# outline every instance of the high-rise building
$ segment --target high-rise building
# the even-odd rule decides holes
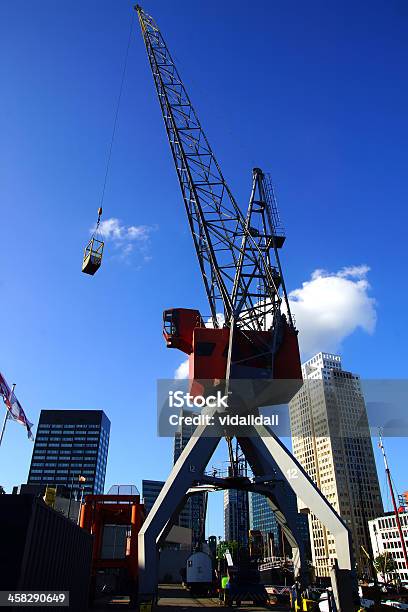
[[[110,422],[104,412],[99,410],[41,410],[27,483],[32,484],[43,484],[54,485],[71,491],[74,495],[83,487],[84,494],[103,494],[104,488],[110,430]],[[78,482],[79,475],[86,479],[83,483]]]
[[[297,515],[297,527],[299,535],[303,543],[305,556],[310,562],[312,558],[311,543],[308,515],[304,513],[298,512]],[[296,498],[295,496],[295,504],[296,502]]]
[[[224,537],[225,541],[236,541],[240,547],[247,547],[249,543],[249,498],[248,491],[232,489],[226,489],[224,492]],[[237,463],[237,475],[243,477],[247,477],[247,464],[245,459],[239,459]]]
[[[250,493],[249,498],[249,515],[250,529],[254,531],[258,531],[262,534],[263,546],[263,557],[281,556],[282,550],[282,545],[281,530],[274,513],[269,505],[266,497],[257,493]]]
[[[204,493],[196,493],[191,495],[180,513],[178,522],[179,526],[192,529],[192,548],[195,549],[201,542],[205,540],[205,522],[206,502]],[[179,428],[176,432],[174,439],[174,449],[173,460],[175,464],[188,442],[193,435],[197,425],[187,425],[183,419]],[[188,416],[194,416],[193,413],[188,413]],[[187,414],[182,412],[181,416]]]
[[[225,541],[236,541],[241,547],[247,547],[249,539],[249,507],[248,492],[246,491],[231,489],[224,490],[224,537]]]
[[[406,567],[402,545],[398,530],[395,514],[388,511],[385,515],[369,521],[369,530],[371,541],[371,545],[374,559],[380,555],[386,554],[395,561],[395,569],[390,573],[398,575],[401,582],[406,585],[408,584],[408,568]],[[408,512],[399,512],[399,517],[406,548],[408,548]],[[380,575],[377,577],[381,580],[392,581],[393,575],[384,576]]]
[[[263,542],[263,557],[286,556],[291,554],[290,546],[286,544],[282,536],[282,531],[270,506],[265,496],[257,493],[250,493],[249,502],[250,529],[261,533]],[[305,553],[307,558],[311,558],[310,538],[307,515],[297,512],[297,505],[296,496],[288,484],[284,482],[285,492],[285,496],[289,510],[292,515],[292,520],[296,521],[299,536],[303,544]]]
[[[290,402],[289,408],[293,449],[294,455],[333,507],[350,527],[353,541],[354,553],[360,574],[371,571],[361,546],[370,551],[370,541],[367,521],[382,514],[383,510],[365,403],[358,375],[343,370],[340,356],[326,353],[319,353],[302,365],[303,386]],[[312,513],[309,518],[312,548],[312,558],[317,577],[329,576],[333,558],[337,556],[333,537]]]
[[[163,548],[175,550],[186,550],[191,551],[192,545],[190,528],[185,528],[175,523],[166,537],[165,541],[160,543],[160,547]],[[166,482],[163,481],[149,480],[142,480],[142,501],[146,515],[147,517]]]
[[[148,480],[142,480],[142,496],[145,509],[147,515],[153,506],[165,483],[164,481]]]

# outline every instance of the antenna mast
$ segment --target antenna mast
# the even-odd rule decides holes
[[[379,446],[382,451],[387,478],[392,500],[395,517],[400,539],[404,557],[406,569],[408,569],[408,560],[407,551],[402,529],[394,492],[391,477],[390,471],[385,450],[383,443],[382,436],[380,430],[379,437]]]

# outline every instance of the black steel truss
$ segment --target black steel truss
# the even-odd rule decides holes
[[[282,236],[273,189],[269,179],[258,169],[254,169],[252,191],[246,218],[245,219],[227,184],[193,107],[164,39],[153,19],[137,5],[138,16],[182,193],[190,227],[209,303],[214,327],[220,327],[219,313],[223,314],[226,326],[234,324],[243,329],[270,329],[274,324],[276,315],[280,313],[280,286],[287,300],[277,248],[278,242]],[[288,302],[287,309],[291,320]]]

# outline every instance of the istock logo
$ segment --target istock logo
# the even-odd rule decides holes
[[[177,392],[169,391],[169,407],[180,408],[186,407],[191,408],[202,408],[206,407],[211,408],[228,408],[228,395],[223,395],[218,390],[216,395],[210,395],[205,397],[200,395],[194,396],[189,393],[185,393],[179,389]]]

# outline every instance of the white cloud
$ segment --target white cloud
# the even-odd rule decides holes
[[[370,270],[369,266],[364,264],[359,266],[351,266],[342,268],[337,274],[338,276],[348,278],[346,277],[357,278],[365,278]]]
[[[296,322],[296,326],[299,330],[299,342],[303,360],[320,351],[329,352],[334,352],[340,349],[343,340],[359,328],[370,334],[374,332],[377,319],[375,299],[369,296],[370,286],[366,277],[370,269],[367,265],[355,266],[345,267],[334,273],[330,273],[322,269],[318,269],[313,272],[310,280],[303,282],[301,287],[290,292],[288,296],[291,310]],[[188,377],[189,369],[189,363],[188,359],[180,364],[175,373],[175,379],[184,379]],[[224,321],[223,314],[216,314],[221,326]],[[208,319],[206,326],[212,327],[212,320]]]
[[[370,334],[374,332],[377,317],[375,308],[376,302],[369,294],[370,286],[366,277],[369,271],[369,267],[364,265],[343,268],[334,274],[320,269],[313,272],[310,280],[302,283],[302,287],[291,291],[289,295],[290,306],[296,321],[296,325],[299,330],[299,342],[303,358],[308,357],[319,351],[335,351],[339,349],[343,340],[359,328]]]
[[[137,226],[133,225],[127,226],[121,223],[120,219],[114,218],[109,218],[101,222],[99,226],[98,232],[104,241],[110,241],[119,252],[121,259],[127,259],[130,255],[136,249],[143,254],[144,261],[148,261],[152,258],[148,254],[150,235],[156,228],[152,226],[142,225]],[[92,227],[91,233],[95,232],[95,227]]]
[[[176,370],[174,376],[176,380],[179,380],[188,378],[189,372],[189,360],[188,358],[180,364]]]
[[[218,313],[217,312],[216,317],[218,324],[219,327],[223,327],[223,326],[225,322],[225,317],[223,313]],[[209,317],[206,322],[205,325],[205,326],[209,328],[213,328],[213,322],[212,317]]]

